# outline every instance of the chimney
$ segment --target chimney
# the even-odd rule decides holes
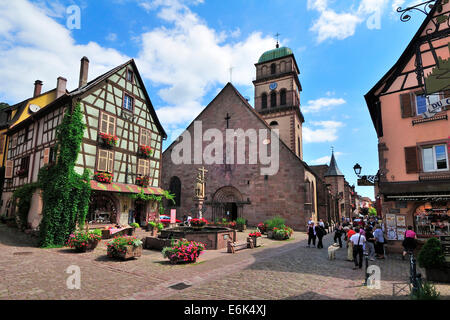
[[[57,99],[65,94],[66,92],[67,79],[66,79],[62,77],[58,77],[57,80],[56,95],[56,99]]]
[[[34,84],[34,92],[33,97],[35,97],[41,94],[42,87],[43,83],[41,80],[36,80]]]
[[[84,56],[81,60],[80,71],[79,84],[79,88],[87,84],[88,74],[89,65],[89,61],[87,57]]]

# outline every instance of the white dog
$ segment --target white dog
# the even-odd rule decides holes
[[[340,244],[335,243],[331,245],[328,248],[328,259],[330,260],[334,260],[335,258],[335,252],[340,248],[339,245]]]

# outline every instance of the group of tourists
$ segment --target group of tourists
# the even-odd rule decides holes
[[[350,218],[344,218],[342,223],[336,225],[334,240],[342,249],[342,235],[347,246],[347,260],[354,262],[354,269],[362,268],[363,256],[365,252],[369,260],[373,261],[376,259],[385,259],[384,247],[386,242],[384,235],[384,226],[382,220],[379,218],[374,216],[368,217],[370,216],[363,217],[359,216],[350,221]]]
[[[315,225],[314,221],[310,218],[307,225],[308,241],[308,247],[311,247],[311,242],[314,247],[316,246],[316,238],[318,239],[317,248],[322,250],[323,246],[322,239],[327,233],[328,225],[322,220],[324,219],[320,219],[317,225]]]

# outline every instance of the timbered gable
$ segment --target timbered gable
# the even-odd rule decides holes
[[[104,133],[117,136],[117,145],[111,148],[114,152],[108,168],[114,172],[113,182],[134,184],[137,176],[144,172],[151,177],[149,186],[158,187],[160,179],[160,163],[162,144],[162,139],[166,135],[160,128],[160,123],[156,123],[152,114],[153,107],[147,95],[134,63],[130,61],[109,75],[102,81],[98,81],[95,87],[83,94],[80,102],[84,115],[84,121],[86,128],[79,158],[78,158],[76,170],[81,173],[85,167],[93,171],[105,171],[105,153],[97,150],[103,147],[100,133]],[[147,160],[148,166],[142,171],[142,160],[139,150],[141,145],[150,147],[154,150],[151,158]]]

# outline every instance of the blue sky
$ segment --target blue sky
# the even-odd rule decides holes
[[[253,88],[252,81],[255,76],[254,64],[264,51],[274,48],[276,32],[280,33],[280,44],[292,48],[300,69],[300,80],[302,84],[301,103],[305,118],[304,131],[304,160],[310,164],[328,163],[332,145],[336,152],[338,164],[351,184],[357,184],[352,167],[357,162],[363,166],[363,174],[376,174],[378,167],[377,138],[363,97],[397,60],[425,17],[414,13],[412,20],[406,23],[401,22],[394,8],[407,5],[412,1],[392,0],[295,0],[231,0],[225,1],[191,0],[99,0],[93,1],[57,0],[53,1],[37,0],[0,0],[0,72],[0,100],[12,104],[29,97],[32,92],[34,79],[44,80],[44,90],[55,88],[57,76],[67,77],[69,91],[77,86],[80,58],[85,55],[90,59],[90,79],[131,58],[135,58],[157,113],[169,136],[166,146],[179,134],[212,99],[229,80],[229,67],[233,66],[233,83],[244,96],[248,96],[253,105]],[[67,22],[75,12],[70,9],[74,4],[80,11],[80,29],[68,29]],[[373,188],[357,187],[359,193],[373,198]]]

